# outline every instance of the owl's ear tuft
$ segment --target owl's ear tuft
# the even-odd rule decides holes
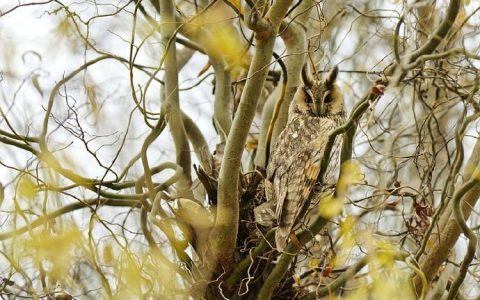
[[[325,85],[329,88],[331,88],[333,85],[337,77],[338,73],[338,67],[336,64],[330,71],[327,75],[325,79]]]
[[[312,87],[314,83],[314,79],[309,72],[308,63],[305,63],[302,69],[301,76],[303,84],[307,87],[310,88]]]

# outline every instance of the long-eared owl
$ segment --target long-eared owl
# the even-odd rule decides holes
[[[302,71],[302,84],[297,90],[289,112],[289,118],[286,126],[279,136],[272,152],[271,159],[267,168],[267,176],[265,182],[265,190],[267,201],[265,205],[257,207],[255,212],[256,216],[270,212],[276,220],[278,225],[275,236],[277,250],[282,251],[285,247],[289,237],[302,209],[310,195],[320,172],[321,163],[330,133],[345,122],[346,116],[343,98],[335,82],[338,72],[338,67],[333,67],[323,80],[315,80],[305,66]],[[331,154],[330,163],[325,174],[325,179],[331,177],[338,166],[341,143],[340,137],[337,135]]]

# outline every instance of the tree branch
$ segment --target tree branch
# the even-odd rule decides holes
[[[0,240],[5,240],[19,235],[32,230],[35,228],[45,224],[47,222],[56,218],[60,216],[76,210],[100,204],[100,205],[115,206],[121,206],[140,207],[140,201],[136,200],[124,200],[102,199],[95,198],[85,201],[68,204],[52,212],[40,217],[26,225],[20,228],[8,232],[0,233]]]
[[[189,189],[192,181],[191,176],[191,161],[189,144],[184,127],[182,114],[179,103],[178,82],[178,70],[176,52],[176,45],[170,41],[175,38],[177,27],[175,20],[175,11],[174,2],[167,0],[160,0],[160,16],[162,24],[160,28],[162,36],[161,41],[164,46],[165,56],[165,90],[164,88],[165,98],[164,107],[167,120],[175,146],[177,164],[181,166],[183,170],[183,178],[178,182],[177,187],[179,193],[188,196],[192,195]]]
[[[463,201],[461,209],[465,220],[469,217],[480,196],[480,184],[475,184],[466,191],[462,191],[465,187],[459,189],[455,194],[453,198],[457,200],[451,202],[442,216],[439,223],[438,232],[432,236],[433,243],[429,248],[433,250],[429,252],[420,260],[421,269],[427,278],[428,284],[432,281],[441,265],[445,262],[451,250],[455,245],[462,231],[458,224],[458,220],[452,212],[455,201]],[[478,169],[480,165],[480,140],[477,141],[469,160],[466,165],[468,166],[465,171],[464,178],[474,179],[475,165]],[[417,291],[421,285],[420,280],[417,276],[414,283]]]
[[[239,218],[239,193],[238,189],[241,160],[245,144],[254,115],[263,84],[267,76],[268,68],[273,52],[273,48],[280,23],[293,0],[274,1],[274,3],[261,23],[268,23],[270,28],[266,31],[261,25],[262,32],[256,32],[256,46],[253,58],[248,74],[248,78],[231,129],[226,142],[225,151],[219,176],[217,213],[215,224],[210,237],[210,242],[212,253],[212,259],[228,271],[233,266]],[[210,269],[216,269],[216,266]]]

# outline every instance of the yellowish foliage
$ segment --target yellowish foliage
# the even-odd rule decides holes
[[[62,153],[56,155],[59,157],[55,157],[52,153],[42,153],[37,157],[41,160],[48,166],[54,170],[56,170],[59,168],[69,169],[69,171],[72,171],[78,174],[78,167],[75,160],[71,156],[64,152],[60,152]],[[52,182],[52,184],[58,184]],[[54,177],[57,178],[57,176]]]
[[[142,280],[141,268],[131,259],[127,258],[121,262],[119,273],[121,277],[121,284],[115,299],[137,299],[134,297],[140,297],[142,294],[141,290]]]
[[[196,229],[203,230],[208,230],[212,227],[214,222],[214,218],[207,209],[206,209],[197,202],[191,200],[186,198],[178,198],[178,207],[176,210],[177,215],[185,222],[190,225]]]
[[[239,0],[229,0],[229,2],[233,4],[240,12],[244,12],[243,11],[241,4],[241,1]]]
[[[318,259],[314,257],[315,258],[313,258],[309,261],[308,266],[313,269],[314,269],[318,268],[319,264],[319,263]]]
[[[238,34],[233,27],[227,26],[219,26],[212,29],[209,35],[207,35],[204,41],[207,44],[213,49],[216,50],[212,53],[219,59],[225,59],[231,65],[236,66],[240,66],[242,61],[241,58],[241,52],[243,46],[239,38]]]
[[[344,202],[343,199],[341,199],[337,198],[332,195],[327,195],[321,199],[318,207],[319,213],[319,215],[326,219],[329,219],[340,214],[341,213],[344,206]]]
[[[83,39],[78,39],[78,34],[77,29],[72,21],[73,16],[68,13],[63,17],[62,17],[60,21],[54,29],[52,30],[54,35],[60,39],[64,39],[68,40],[70,50],[74,51],[78,51],[80,43]]]
[[[404,271],[397,269],[391,269],[387,270],[380,270],[373,278],[372,284],[369,293],[371,298],[378,299],[417,299],[414,295],[413,291],[410,286],[408,273]]]
[[[255,136],[249,136],[247,139],[246,145],[246,149],[250,151],[257,149],[258,145],[258,138]]]
[[[353,292],[343,297],[335,297],[335,299],[350,300],[358,300],[369,299],[368,288],[367,286],[362,286],[362,287],[354,289]]]
[[[376,247],[375,251],[376,253],[375,257],[375,261],[381,265],[381,266],[385,266],[392,267],[394,262],[395,262],[395,253],[397,249],[391,244],[386,241],[382,240],[380,240],[376,242]]]
[[[430,238],[427,242],[427,249],[431,249],[434,245],[435,244],[433,240],[431,239]]]
[[[356,224],[356,219],[350,216],[347,216],[345,219],[340,222],[340,227],[341,233],[343,236],[350,233],[354,230],[355,222]]]
[[[369,290],[369,295],[379,299],[416,299],[410,284],[410,270],[403,266],[402,268],[403,263],[397,261],[398,257],[398,248],[393,244],[385,240],[376,239],[372,236],[367,245],[369,256],[369,266],[368,270],[372,283]]]
[[[36,193],[36,186],[35,184],[29,176],[22,176],[18,184],[17,190],[20,197],[27,199],[31,199],[35,197]]]
[[[301,284],[301,280],[300,275],[296,274],[294,274],[293,277],[292,277],[296,285],[300,285]]]
[[[71,21],[68,15],[65,15],[60,21],[54,30],[56,34],[60,37],[64,37],[69,38],[73,37],[75,30]]]
[[[148,295],[160,298],[167,299],[173,294],[179,291],[175,288],[179,285],[175,270],[166,265],[160,260],[156,259],[157,257],[154,253],[149,252],[136,253],[132,251],[120,256],[114,258],[118,283],[118,288],[113,299],[144,299],[144,293],[148,291]]]
[[[358,162],[354,160],[349,160],[344,162],[341,167],[340,174],[336,189],[337,194],[339,197],[343,197],[346,195],[348,187],[352,185],[361,183],[365,175],[361,171],[360,166]]]
[[[73,227],[58,233],[46,232],[42,232],[39,234],[33,235],[29,238],[23,241],[23,245],[26,252],[31,254],[36,264],[42,264],[51,278],[65,278],[68,274],[70,268],[74,260],[74,250],[79,249],[79,243],[82,239],[81,233],[77,228]]]
[[[357,243],[355,238],[356,234],[355,229],[356,222],[355,218],[349,216],[340,222],[340,231],[342,239],[341,238],[339,249],[337,252],[337,254],[332,261],[332,264],[336,267],[340,267],[345,265],[351,254],[354,248]]]
[[[113,249],[111,244],[106,244],[103,248],[103,259],[105,263],[110,264],[114,261],[114,256]]]
[[[56,32],[60,35],[69,36],[71,33],[71,26],[68,17],[64,17],[59,23],[56,29]]]
[[[336,198],[332,195],[328,195],[322,198],[319,204],[319,213],[321,217],[327,218],[331,218],[335,216],[340,214],[343,208],[345,201],[345,199],[349,186],[362,182],[364,176],[360,169],[359,162],[352,160],[350,160],[342,164],[339,179],[336,188]]]
[[[376,236],[371,230],[359,228],[355,217],[349,216],[340,221],[340,239],[337,244],[336,249],[336,256],[332,259],[331,264],[336,268],[343,267],[352,263],[352,255],[358,251],[354,250],[359,246],[366,252],[367,266],[363,268],[359,278],[350,280],[354,287],[350,288],[352,292],[347,295],[340,298],[331,298],[334,299],[349,299],[353,300],[368,299],[416,299],[412,290],[410,280],[411,271],[404,262],[399,261],[400,257],[398,247],[387,240]]]
[[[209,54],[214,58],[222,61],[226,61],[230,69],[242,65],[242,60],[248,58],[241,55],[245,45],[241,42],[240,35],[232,24],[232,18],[234,18],[233,10],[220,1],[206,11],[197,16],[184,26],[187,31],[195,32],[199,38],[198,42],[204,47],[209,50]],[[239,1],[229,1],[238,8],[240,5]]]

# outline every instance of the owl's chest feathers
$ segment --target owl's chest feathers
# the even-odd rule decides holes
[[[280,142],[289,143],[284,146],[293,150],[300,150],[304,148],[311,150],[319,148],[318,144],[324,141],[335,127],[335,123],[331,120],[327,118],[321,118],[303,115],[299,115],[298,117],[294,117],[288,122],[284,131],[280,138]]]
[[[319,164],[318,157],[324,156],[324,153],[314,153],[317,151],[323,152],[328,141],[330,135],[333,130],[344,123],[344,115],[332,116],[332,118],[326,117],[318,117],[295,113],[288,122],[285,129],[280,135],[275,146],[271,161],[267,170],[267,177],[272,180],[274,176],[283,176],[280,174],[288,173],[299,164],[299,161],[305,161],[316,157],[315,161]],[[327,173],[331,173],[338,166],[339,150],[341,147],[341,137],[337,135],[330,157],[330,162],[327,168]]]

